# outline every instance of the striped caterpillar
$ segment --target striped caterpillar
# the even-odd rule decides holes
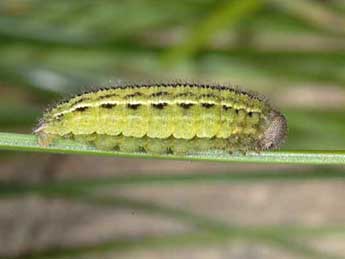
[[[55,106],[46,112],[34,132],[38,137],[39,145],[46,146],[59,138],[68,138],[95,145],[97,149],[108,150],[117,150],[125,152],[144,152],[160,154],[169,153],[182,154],[215,150],[225,151],[230,153],[234,152],[259,151],[277,148],[283,141],[287,134],[287,123],[285,118],[282,114],[271,107],[264,99],[245,91],[223,86],[185,83],[149,84],[126,85],[83,93]]]

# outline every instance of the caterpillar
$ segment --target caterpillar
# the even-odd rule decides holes
[[[212,85],[192,83],[154,83],[152,84],[131,84],[109,88],[94,90],[78,95],[47,110],[34,132],[38,137],[38,143],[42,146],[47,146],[59,138],[68,138],[76,141],[94,145],[97,149],[106,150],[116,150],[124,152],[143,152],[159,154],[173,153],[180,154],[217,150],[231,153],[235,152],[260,151],[278,148],[287,136],[287,122],[284,116],[270,105],[267,100],[247,91],[220,85]]]

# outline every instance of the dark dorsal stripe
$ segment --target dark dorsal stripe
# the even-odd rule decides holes
[[[175,98],[182,97],[191,97],[195,96],[194,93],[190,92],[183,92],[185,93],[180,93],[176,95],[175,94]]]
[[[184,109],[188,109],[192,107],[194,104],[192,103],[179,103],[181,104],[177,104]]]
[[[130,109],[136,110],[137,108],[141,106],[141,104],[129,104],[131,103],[127,104],[127,107]]]
[[[153,108],[159,109],[163,109],[164,107],[168,105],[168,103],[153,103],[151,104]]]
[[[99,99],[106,99],[107,98],[119,96],[120,95],[116,94],[112,93],[113,94],[107,94],[99,97]]]
[[[167,92],[161,91],[159,92],[154,93],[150,96],[153,97],[155,97],[166,96],[170,94]]]
[[[71,104],[73,106],[88,100],[90,100],[92,99],[87,97],[83,97]]]
[[[85,99],[86,98],[82,98],[78,100],[73,103],[72,105],[75,105],[80,103],[84,101]]]
[[[213,103],[202,103],[202,105],[201,103],[202,107],[207,108],[207,109],[212,107],[216,105]]]
[[[210,93],[208,94],[204,94],[200,95],[200,98],[212,98],[216,99],[219,98],[215,95]]]
[[[126,95],[125,98],[131,98],[139,96],[141,96],[143,95],[139,92],[134,92],[136,93]]]
[[[116,104],[114,103],[105,103],[101,104],[101,107],[106,109],[110,109],[116,106]]]

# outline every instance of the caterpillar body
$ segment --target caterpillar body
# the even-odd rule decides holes
[[[158,83],[152,84],[124,85],[111,88],[95,90],[81,94],[57,105],[46,112],[34,132],[38,137],[39,145],[46,146],[58,138],[69,138],[95,145],[97,149],[108,150],[117,150],[125,152],[176,153],[181,154],[214,150],[233,152],[259,151],[277,148],[287,136],[287,123],[285,117],[279,112],[272,108],[267,101],[249,92],[224,86],[187,83]]]

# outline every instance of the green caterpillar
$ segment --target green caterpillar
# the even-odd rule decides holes
[[[180,154],[218,150],[229,152],[259,151],[277,148],[283,141],[287,134],[287,123],[285,117],[279,112],[275,110],[263,99],[248,92],[223,86],[186,83],[149,84],[127,85],[87,92],[77,96],[50,109],[45,113],[34,133],[38,135],[39,145],[46,146],[58,138],[70,138],[78,141],[90,143],[103,150],[117,150],[125,152],[172,153]]]

